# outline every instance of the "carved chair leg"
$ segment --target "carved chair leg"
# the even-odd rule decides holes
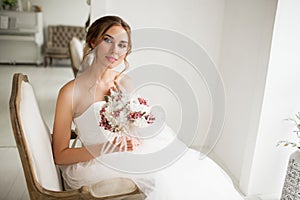
[[[47,63],[48,65],[47,60],[47,56],[44,56],[44,67],[47,67]]]

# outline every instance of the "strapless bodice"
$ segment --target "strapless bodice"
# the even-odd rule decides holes
[[[108,141],[103,133],[104,131],[99,125],[99,112],[102,106],[104,105],[105,101],[100,101],[92,104],[80,115],[77,117],[73,119],[76,128],[76,132],[80,139],[84,144],[85,145],[90,145],[102,143]]]

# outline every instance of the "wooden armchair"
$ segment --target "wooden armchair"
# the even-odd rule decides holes
[[[68,59],[70,58],[69,51],[69,43],[73,37],[76,37],[80,39],[80,40],[84,40],[86,32],[84,27],[77,26],[57,25],[49,25],[47,31],[47,41],[45,45],[44,60],[44,66],[46,67],[48,64],[48,59],[50,59],[50,66],[52,63],[52,59]]]
[[[26,181],[29,194],[31,199],[66,199],[70,200],[77,199],[112,199],[125,200],[144,199],[143,194],[140,194],[138,188],[132,180],[124,178],[118,178],[102,181],[91,186],[84,186],[79,189],[64,191],[63,188],[63,181],[59,170],[54,163],[51,142],[51,135],[47,126],[44,121],[39,109],[32,85],[29,83],[27,75],[19,74],[14,74],[11,95],[9,104],[10,106],[10,113],[12,126],[17,146],[21,160]]]

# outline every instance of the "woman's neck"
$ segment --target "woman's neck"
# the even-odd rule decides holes
[[[115,78],[115,74],[114,74],[112,69],[110,69],[106,66],[100,66],[99,64],[93,63],[91,72],[94,80],[98,83],[102,82],[103,83],[109,83],[113,82]]]

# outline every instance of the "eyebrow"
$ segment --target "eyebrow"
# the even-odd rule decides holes
[[[108,38],[114,39],[114,37],[108,34],[103,35],[106,36],[110,37]],[[122,40],[121,43],[129,43],[126,41]]]

